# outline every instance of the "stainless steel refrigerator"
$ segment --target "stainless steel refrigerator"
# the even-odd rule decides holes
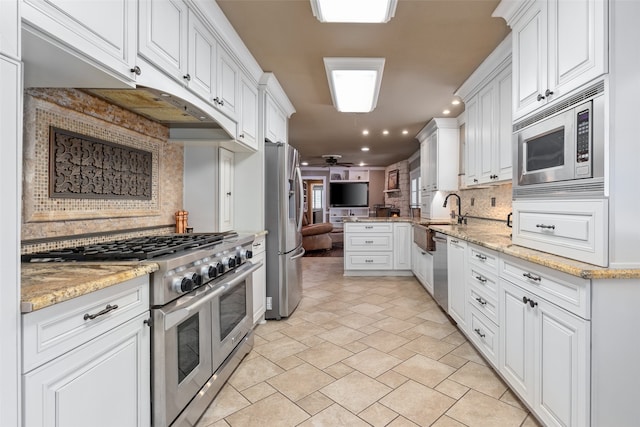
[[[266,239],[266,267],[267,283],[266,288],[267,304],[265,316],[268,319],[280,319],[291,315],[301,300],[302,294],[302,268],[301,259],[305,252],[302,243],[301,231],[303,210],[303,187],[299,164],[299,155],[297,150],[287,144],[271,142],[267,140],[265,144],[265,225],[268,232]]]

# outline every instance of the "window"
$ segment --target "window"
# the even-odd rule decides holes
[[[323,209],[323,186],[321,185],[314,185],[313,188],[312,192],[313,196],[312,203],[312,209]]]
[[[421,203],[421,194],[420,190],[421,186],[421,182],[420,169],[418,168],[410,171],[410,203],[411,207],[420,207]]]

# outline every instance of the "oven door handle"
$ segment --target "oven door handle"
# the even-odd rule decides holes
[[[164,320],[164,328],[166,332],[181,322],[192,315],[197,309],[223,294],[230,289],[236,286],[247,278],[247,276],[251,274],[263,265],[259,262],[254,264],[246,264],[250,267],[241,267],[236,270],[237,277],[230,281],[220,285],[200,296],[194,297],[198,300],[186,307],[183,307],[175,311],[166,314]]]

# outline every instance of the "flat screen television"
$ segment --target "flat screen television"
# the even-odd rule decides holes
[[[329,189],[329,201],[330,207],[368,207],[368,192],[369,184],[366,182],[331,182]]]

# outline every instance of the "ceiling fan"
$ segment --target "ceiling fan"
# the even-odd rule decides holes
[[[326,154],[321,156],[324,160],[324,164],[318,165],[316,166],[332,167],[334,166],[349,167],[353,166],[353,163],[349,162],[339,162],[343,155],[335,154]]]

